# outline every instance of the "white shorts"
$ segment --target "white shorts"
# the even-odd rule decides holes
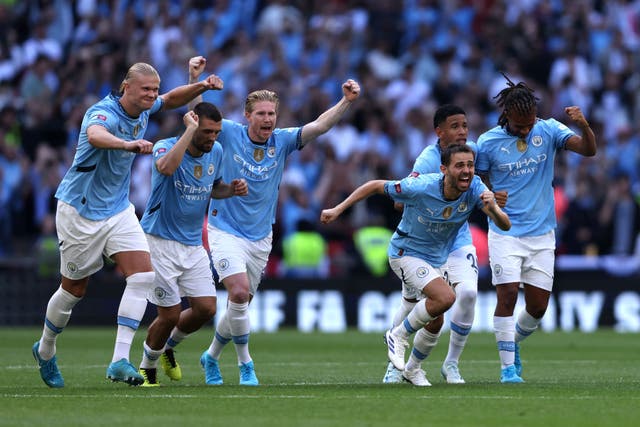
[[[541,236],[516,237],[499,234],[489,230],[488,237],[489,256],[492,273],[492,284],[497,285],[511,283],[521,283],[531,285],[551,292],[553,286],[555,253],[555,234],[553,230]]]
[[[472,245],[466,245],[450,253],[448,257],[445,269],[449,282],[453,285],[461,283],[469,283],[477,285],[478,279],[478,262],[476,252],[476,248]]]
[[[426,285],[436,278],[441,277],[446,279],[446,274],[443,268],[434,267],[425,261],[421,259],[409,256],[404,256],[399,258],[389,258],[389,263],[391,268],[394,272],[402,281],[402,296],[408,300],[419,300],[425,297],[422,291]]]
[[[149,252],[149,247],[143,231],[141,227],[132,204],[125,210],[105,220],[93,221],[80,216],[75,208],[64,202],[58,200],[56,215],[56,227],[60,250],[61,267],[60,271],[63,276],[73,280],[77,280],[85,278],[100,270],[103,266],[103,256],[110,257],[114,254],[121,252],[134,251],[142,251]]]
[[[163,307],[169,307],[181,304],[181,297],[205,297],[216,296],[216,292],[208,254],[202,245],[196,246],[189,246],[173,240],[169,240],[146,234],[151,252],[151,259],[154,270],[156,272],[154,284],[147,298],[153,304]]]
[[[239,273],[246,273],[248,277],[250,287],[249,291],[251,295],[255,295],[264,273],[272,246],[272,233],[263,239],[256,241],[251,241],[247,239],[233,235],[216,228],[209,224],[207,227],[209,245],[214,266],[221,282],[227,277]]]

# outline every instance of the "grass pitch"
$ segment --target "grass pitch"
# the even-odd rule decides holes
[[[603,330],[591,334],[537,332],[521,345],[525,384],[505,385],[499,383],[499,365],[494,335],[482,333],[471,334],[459,368],[468,384],[447,386],[438,373],[448,345],[448,333],[444,333],[439,344],[423,366],[433,386],[422,388],[407,384],[385,385],[380,383],[386,368],[386,351],[381,334],[367,334],[351,331],[341,334],[305,334],[286,329],[275,334],[257,333],[251,335],[251,348],[261,386],[255,388],[239,387],[234,348],[228,346],[220,361],[225,384],[221,386],[205,386],[199,362],[200,353],[209,345],[213,330],[208,327],[190,337],[178,347],[177,356],[183,371],[183,381],[171,382],[160,372],[161,388],[147,389],[106,381],[105,371],[112,354],[115,328],[81,328],[70,325],[58,339],[58,360],[66,385],[63,389],[48,389],[41,380],[31,353],[31,346],[41,333],[40,328],[0,329],[2,364],[0,368],[0,426],[262,426],[542,426],[619,427],[640,425],[640,336]],[[134,366],[139,363],[145,330],[139,330],[131,353]]]

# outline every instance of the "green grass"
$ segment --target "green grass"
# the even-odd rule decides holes
[[[41,333],[39,328],[0,329],[2,364],[0,368],[0,426],[7,426],[232,426],[390,426],[581,426],[636,426],[640,424],[640,338],[636,335],[602,330],[592,334],[570,333],[536,333],[522,345],[525,384],[503,385],[499,383],[499,364],[493,334],[472,334],[460,366],[467,385],[446,385],[438,373],[448,342],[448,332],[423,366],[433,387],[420,388],[407,385],[382,385],[381,380],[386,367],[386,351],[381,334],[365,334],[353,331],[342,334],[305,334],[288,329],[274,334],[259,333],[251,336],[252,354],[261,386],[256,388],[239,387],[234,349],[228,347],[220,360],[225,385],[217,387],[205,386],[198,360],[202,351],[208,346],[212,329],[201,330],[179,346],[177,356],[183,371],[183,381],[172,383],[161,374],[162,387],[154,389],[135,388],[105,380],[105,369],[111,357],[115,328],[82,328],[71,326],[58,339],[58,361],[67,385],[62,389],[49,389],[42,383],[31,355],[31,346]],[[139,363],[145,330],[137,334],[132,353],[133,364]]]

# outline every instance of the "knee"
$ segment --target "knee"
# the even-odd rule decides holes
[[[539,306],[529,307],[527,306],[526,310],[533,318],[537,319],[541,319],[544,315],[546,313],[547,307],[545,306]]]
[[[162,323],[164,328],[172,328],[177,325],[180,318],[180,312],[181,314],[180,306],[175,307],[177,308],[171,307],[158,307],[158,312],[157,322]]]
[[[461,284],[456,287],[455,292],[456,300],[458,305],[461,306],[467,307],[471,306],[475,306],[477,295],[477,290],[475,287],[465,286]]]
[[[205,322],[214,317],[216,313],[216,303],[212,304],[204,305],[199,305],[192,308],[194,315],[199,319],[204,322]]]
[[[225,285],[226,289],[227,287],[229,301],[236,303],[244,303],[250,301],[250,295],[248,283],[236,282],[229,285]]]
[[[438,297],[439,302],[441,305],[444,311],[448,310],[455,302],[456,300],[456,295],[454,291],[449,287],[447,287],[445,291],[441,292],[439,296]]]

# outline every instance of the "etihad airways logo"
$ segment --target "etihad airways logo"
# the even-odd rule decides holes
[[[272,164],[263,166],[258,165],[254,165],[244,160],[239,154],[234,154],[233,158],[236,163],[240,164],[241,172],[244,176],[255,180],[264,181],[271,177],[271,171],[278,166],[278,162],[274,161]]]
[[[505,163],[498,165],[498,169],[503,172],[507,172],[511,175],[521,175],[530,173],[534,173],[538,168],[539,165],[547,161],[547,155],[543,153],[536,156],[526,157],[521,159],[517,161]]]

